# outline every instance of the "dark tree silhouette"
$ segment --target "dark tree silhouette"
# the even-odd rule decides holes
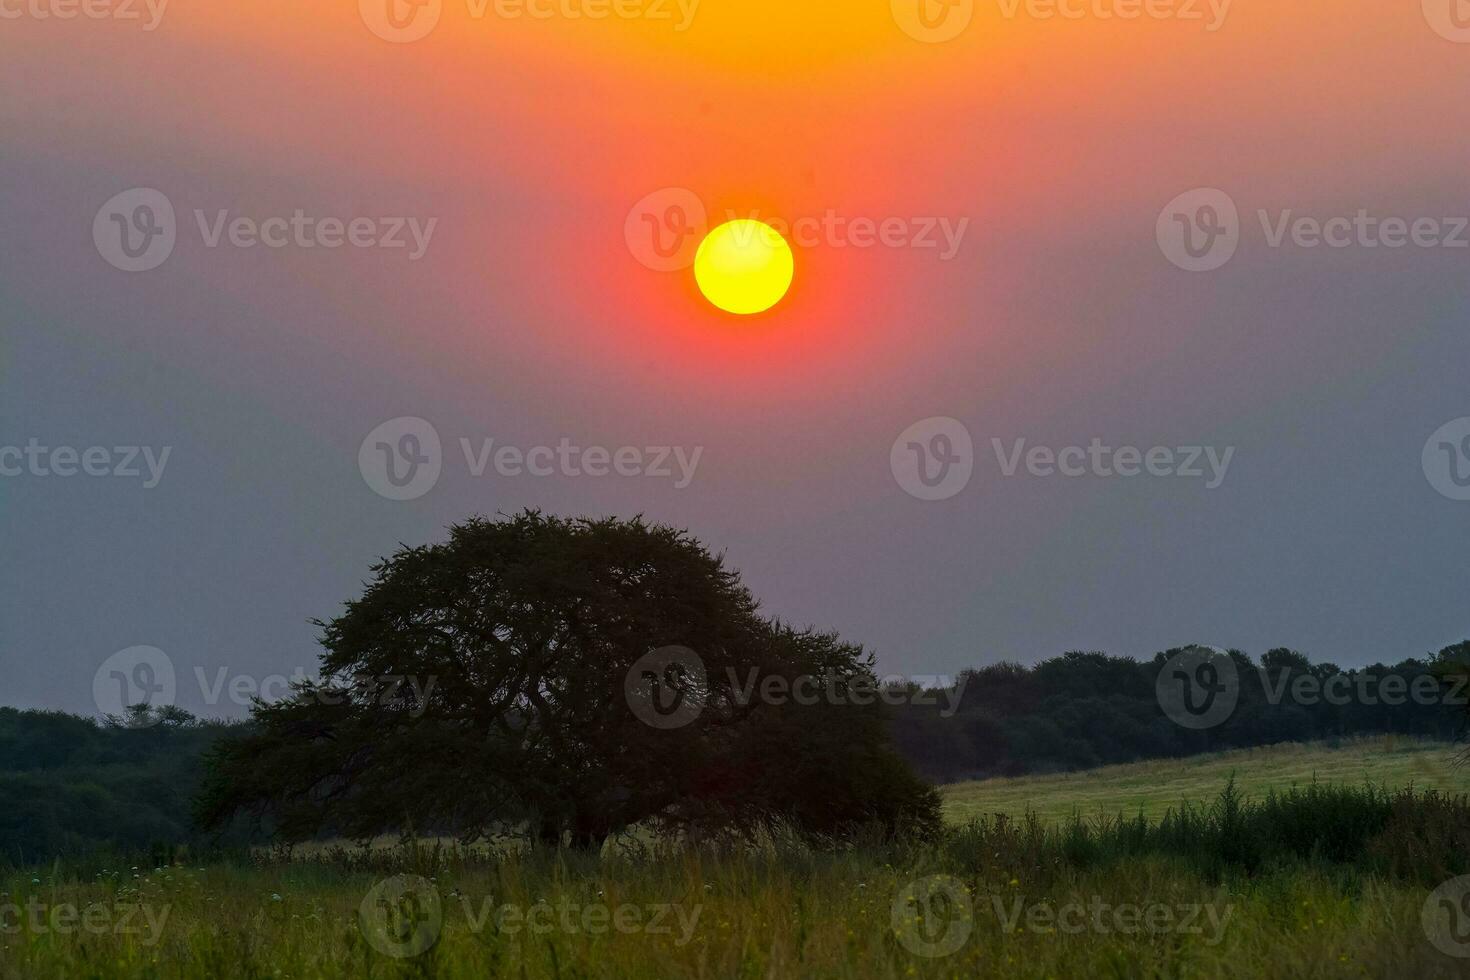
[[[364,594],[322,628],[321,682],[304,684],[281,704],[256,704],[248,732],[215,748],[196,811],[202,825],[218,829],[242,813],[289,841],[332,833],[360,839],[387,832],[452,833],[468,841],[518,824],[548,842],[590,847],[640,821],[743,831],[779,817],[811,832],[833,833],[858,822],[881,820],[890,832],[938,829],[938,800],[889,747],[880,705],[774,703],[741,697],[749,678],[831,676],[848,685],[872,679],[871,664],[859,647],[765,620],[738,575],[684,532],[635,520],[567,520],[532,511],[494,521],[474,519],[452,528],[446,543],[408,548],[377,564]],[[668,725],[648,708],[682,711]]]

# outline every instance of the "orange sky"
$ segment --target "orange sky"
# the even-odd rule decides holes
[[[971,666],[976,635],[1018,655],[1086,646],[1289,643],[1311,609],[1304,647],[1414,635],[1423,650],[1456,640],[1463,602],[1443,561],[1396,558],[1404,541],[1425,556],[1447,543],[1420,521],[1418,452],[1463,393],[1464,253],[1268,250],[1255,213],[1451,215],[1470,209],[1465,91],[1470,47],[1438,36],[1417,0],[1235,0],[1218,31],[1189,20],[1007,17],[1010,0],[975,3],[973,22],[951,42],[930,44],[904,33],[887,0],[702,0],[687,31],[666,20],[473,17],[466,0],[446,0],[435,30],[417,42],[394,45],[372,33],[355,0],[170,0],[156,31],[114,21],[11,19],[4,12],[52,0],[0,0],[0,297],[15,328],[5,339],[10,416],[60,405],[37,429],[138,416],[222,485],[170,500],[179,522],[108,523],[164,536],[113,541],[116,553],[156,554],[165,576],[209,529],[236,526],[242,509],[310,567],[319,530],[339,561],[300,589],[285,579],[273,615],[295,625],[323,612],[371,556],[476,511],[542,504],[570,513],[647,510],[729,548],[778,608],[934,669]],[[398,415],[431,417],[453,434],[653,440],[708,446],[707,476],[694,492],[660,498],[643,485],[446,483],[422,508],[371,514],[350,455],[371,426]],[[978,436],[1210,441],[1242,445],[1237,481],[1211,498],[1168,495],[1171,487],[1003,483],[941,508],[909,508],[887,468],[890,442],[916,419],[963,417]],[[700,300],[689,273],[646,269],[623,235],[633,204],[671,186],[695,194],[713,215],[968,222],[955,259],[912,248],[800,247],[792,293],[771,313],[743,322]],[[302,208],[323,214],[435,216],[434,249],[418,264],[393,253],[209,250],[190,229],[194,211],[274,216]],[[180,246],[162,269],[134,277],[106,266],[87,233],[104,201],[132,186],[165,192],[183,219]],[[1208,277],[1181,272],[1162,257],[1154,228],[1165,202],[1200,186],[1229,191],[1249,235],[1231,265]],[[870,534],[910,558],[886,570],[871,566]],[[208,569],[181,567],[179,588],[196,588]],[[1347,552],[1343,527],[1364,527],[1361,551]],[[39,578],[16,602],[51,601]],[[1380,590],[1393,575],[1415,602]]]

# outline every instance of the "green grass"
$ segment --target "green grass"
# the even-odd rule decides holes
[[[946,817],[957,824],[975,816],[1002,813],[1018,818],[1029,811],[1046,821],[1061,821],[1073,817],[1133,817],[1139,813],[1156,820],[1183,801],[1206,804],[1219,794],[1221,786],[1234,774],[1237,786],[1251,799],[1261,799],[1270,790],[1280,791],[1313,783],[1359,786],[1369,783],[1392,790],[1409,786],[1451,793],[1470,793],[1470,768],[1459,763],[1464,746],[1391,737],[1343,741],[1338,748],[1323,743],[1301,744],[1293,743],[1186,758],[1112,766],[1074,773],[966,782],[943,787]]]
[[[1430,947],[1417,926],[1424,890],[1372,882],[1349,888],[1332,874],[1310,871],[1274,874],[1248,881],[1209,885],[1163,861],[1145,861],[1107,870],[1070,873],[1041,886],[1021,877],[965,880],[976,901],[973,932],[956,953],[939,959],[915,955],[895,938],[892,899],[916,874],[855,857],[808,861],[694,859],[596,870],[551,861],[437,873],[435,885],[444,897],[442,930],[436,944],[419,959],[395,960],[373,949],[359,931],[359,906],[376,877],[301,868],[166,870],[120,885],[4,884],[55,903],[144,902],[168,914],[159,942],[147,946],[148,936],[57,936],[29,933],[0,937],[0,977],[240,978],[249,977],[834,977],[1311,977],[1464,976],[1457,963]],[[1064,934],[1054,928],[1006,930],[989,897],[1032,905],[1105,901],[1175,908],[1199,904],[1217,909],[1223,930],[1201,917],[1201,934]],[[474,927],[458,892],[476,913],[487,903],[520,905],[640,907],[675,904],[696,924],[690,935],[674,916],[670,934],[616,931],[593,937],[557,928],[543,935]]]
[[[1433,887],[1470,869],[1470,827],[1465,804],[1320,787],[1264,806],[1235,808],[1220,797],[1231,772],[1257,792],[1331,772],[1333,783],[1431,786],[1420,770],[1452,758],[1446,748],[1362,741],[1342,748],[1292,747],[1090,773],[1099,800],[1182,792],[1203,803],[1169,825],[1051,823],[989,816],[964,823],[941,845],[871,842],[825,850],[778,838],[736,853],[649,846],[610,847],[600,855],[533,848],[511,852],[433,847],[312,851],[309,859],[259,855],[250,863],[131,868],[62,861],[33,871],[0,871],[0,980],[39,978],[431,978],[879,978],[1367,978],[1411,976],[1419,980],[1470,976],[1470,959],[1453,959],[1431,945],[1420,918]],[[386,907],[369,900],[378,882],[416,875],[441,909],[426,953],[407,959],[387,955],[362,923]],[[914,942],[950,903],[906,901],[913,887],[936,876],[969,915],[939,921],[971,923],[949,955],[925,956]],[[1392,810],[1394,819],[1374,823],[1349,861],[1327,859],[1314,845],[1289,853],[1295,831],[1355,832],[1369,815]],[[1096,928],[1091,910],[1100,906],[1137,908],[1129,923],[1155,913],[1188,916],[1196,930]],[[62,907],[101,909],[98,929],[59,932],[20,921],[7,907],[40,908],[43,921]],[[1268,838],[1276,843],[1266,859],[1247,867],[1206,859]],[[1068,928],[1045,915],[1066,908],[1088,910]],[[1014,781],[1032,786],[1009,800],[1022,811],[1044,780]],[[542,931],[528,932],[515,919],[543,908]],[[997,800],[986,783],[962,787],[975,800]],[[1163,785],[1164,777],[1192,764],[1204,772]],[[585,927],[590,909],[607,925],[594,934]],[[618,914],[633,928],[611,927]]]

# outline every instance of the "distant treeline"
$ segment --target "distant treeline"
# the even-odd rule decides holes
[[[167,719],[150,727],[131,728],[120,722],[103,723],[58,712],[21,711],[0,707],[0,864],[29,865],[60,854],[84,853],[101,849],[137,854],[166,849],[196,838],[191,828],[191,802],[199,784],[203,751],[230,725],[195,721],[183,712],[170,712]]]
[[[1227,720],[1203,731],[1181,727],[1161,710],[1156,685],[1160,671],[1177,651],[1166,651],[1147,661],[1096,653],[1069,653],[1028,667],[1004,662],[961,674],[964,686],[911,699],[889,709],[895,744],[918,772],[933,782],[1056,771],[1278,743],[1389,733],[1448,740],[1463,734],[1467,691],[1441,681],[1446,665],[1470,663],[1469,641],[1430,656],[1348,672],[1285,649],[1270,650],[1258,662],[1231,650],[1239,679],[1238,702]],[[244,839],[204,839],[192,826],[191,813],[206,750],[224,733],[239,730],[238,723],[200,721],[177,709],[163,709],[138,727],[139,717],[99,722],[62,713],[0,708],[0,864],[32,865],[57,855],[99,851],[166,855],[176,845],[239,845]]]
[[[891,709],[896,745],[919,773],[934,782],[1076,770],[1153,758],[1165,758],[1277,743],[1376,734],[1396,734],[1450,740],[1463,733],[1470,688],[1463,688],[1464,666],[1470,659],[1470,640],[1423,658],[1345,671],[1332,663],[1313,663],[1301,653],[1283,648],[1271,649],[1257,662],[1239,651],[1228,651],[1238,678],[1238,702],[1227,719],[1213,727],[1193,731],[1176,723],[1161,708],[1156,686],[1161,669],[1181,650],[1164,651],[1148,661],[1097,653],[1072,652],[1028,667],[1006,662],[962,673],[957,686]],[[1457,670],[1460,680],[1445,682],[1442,677]]]

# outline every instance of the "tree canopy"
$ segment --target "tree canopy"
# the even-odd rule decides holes
[[[321,681],[304,683],[284,702],[256,705],[250,731],[216,746],[196,812],[204,825],[218,828],[243,813],[289,841],[332,833],[361,839],[387,832],[452,833],[468,841],[518,824],[544,840],[596,846],[610,835],[644,821],[709,831],[747,831],[778,818],[814,834],[878,820],[888,832],[933,832],[939,825],[937,794],[914,776],[889,744],[881,704],[832,698],[813,704],[750,697],[751,682],[817,676],[839,688],[873,682],[871,658],[833,635],[796,629],[760,616],[757,602],[725,562],[683,531],[634,520],[563,519],[529,511],[497,520],[473,519],[451,528],[447,542],[404,549],[373,566],[373,578],[338,618],[322,623]],[[656,711],[682,711],[670,724]]]

